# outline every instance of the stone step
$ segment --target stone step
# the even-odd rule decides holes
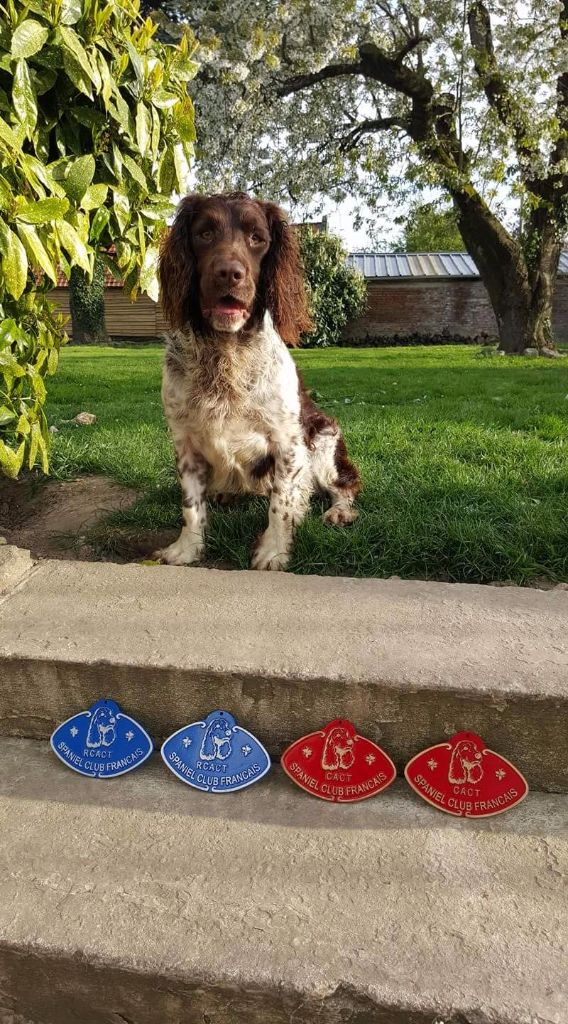
[[[566,1024],[568,918],[566,878],[568,867],[568,797],[534,793],[510,813],[481,822],[454,819],[433,810],[398,782],[384,795],[354,805],[329,805],[301,792],[277,769],[254,787],[222,798],[198,793],[174,779],[157,756],[137,771],[106,783],[83,778],[61,766],[45,742],[2,738],[0,748],[0,1019],[5,1024],[175,1024],[410,1024]]]
[[[568,706],[568,592],[407,581],[332,578],[179,568],[47,561],[34,564],[15,549],[0,548],[0,734],[45,739],[58,723],[102,697],[111,697],[145,726],[156,742],[216,707],[224,707],[261,738],[274,758],[293,740],[337,717],[350,717],[361,732],[384,746],[400,769],[412,755],[464,728],[479,733],[489,746],[514,761],[536,791],[568,791],[568,746],[565,735]]]

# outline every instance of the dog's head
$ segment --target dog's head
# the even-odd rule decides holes
[[[96,712],[93,721],[93,726],[103,731],[112,727],[116,724],[116,718],[111,708],[99,707]]]
[[[209,196],[191,195],[181,201],[173,224],[163,243],[160,258],[160,275],[163,310],[171,325],[180,329],[189,322],[201,334],[246,334],[261,322],[266,310],[270,312],[276,329],[285,342],[295,346],[311,325],[306,303],[297,239],[283,211],[274,203],[251,199],[242,192]]]
[[[209,726],[208,733],[211,739],[215,742],[226,742],[231,735],[231,730],[227,723],[224,719],[218,718],[212,721]]]
[[[468,740],[462,740],[457,745],[454,752],[455,756],[461,760],[461,761],[469,764],[481,759],[481,755],[475,742]]]
[[[353,740],[347,729],[343,727],[335,727],[330,733],[328,739],[329,746],[334,750],[339,751],[343,751],[353,746]]]

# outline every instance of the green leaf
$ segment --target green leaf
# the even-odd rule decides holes
[[[30,433],[30,423],[28,417],[23,412],[19,418],[15,430],[16,433],[25,437]]]
[[[153,301],[157,302],[159,297],[159,287],[157,274],[159,250],[157,246],[149,246],[146,250],[140,273],[140,289],[148,294]]]
[[[87,250],[84,244],[75,230],[69,223],[63,220],[56,221],[56,230],[60,243],[69,256],[72,265],[77,265],[88,274],[92,273]]]
[[[146,106],[141,102],[137,104],[136,123],[136,137],[138,146],[142,157],[146,156],[149,146],[152,127],[150,113]]]
[[[26,203],[18,208],[16,212],[16,219],[23,221],[29,224],[44,224],[54,220],[62,218],[67,212],[69,208],[69,203],[67,199],[49,198],[39,200],[33,203]]]
[[[82,68],[69,51],[64,51],[63,56],[63,62],[65,70],[69,78],[78,90],[92,100],[92,86],[90,76],[86,75]]]
[[[187,158],[185,147],[182,143],[176,143],[173,148],[175,170],[178,189],[179,193],[185,193],[189,174],[189,164]]]
[[[14,31],[11,44],[11,53],[13,58],[27,58],[37,53],[44,46],[49,34],[49,30],[45,27],[36,21],[31,19],[25,19]]]
[[[101,92],[105,106],[107,108],[113,92],[113,80],[108,65],[104,56],[99,49],[98,54],[98,66],[101,78]]]
[[[147,192],[148,190],[148,183],[143,173],[133,159],[127,154],[123,152],[122,157],[124,165],[127,169],[134,180]]]
[[[90,233],[90,239],[92,243],[98,242],[102,233],[109,223],[111,211],[106,206],[101,206],[96,212],[91,224]]]
[[[97,210],[103,206],[107,197],[108,191],[108,186],[101,182],[100,184],[90,185],[81,200],[81,208],[86,211]]]
[[[171,147],[168,146],[165,150],[160,161],[158,169],[158,184],[160,191],[163,195],[170,195],[174,189],[175,177],[175,166],[173,153]]]
[[[0,466],[5,474],[10,478],[15,479],[18,475],[23,463],[26,444],[25,439],[15,451],[9,447],[0,439]]]
[[[26,154],[20,156],[20,161],[22,166],[25,170],[27,178],[35,189],[39,191],[37,187],[33,182],[34,177],[48,190],[56,196],[61,198],[65,197],[64,191],[50,172],[49,168],[45,166],[37,159],[30,155]]]
[[[13,192],[7,181],[4,177],[0,176],[0,209],[5,210],[11,210],[13,206]]]
[[[114,208],[114,212],[120,233],[124,233],[130,219],[130,204],[126,195],[117,190],[113,190]]]
[[[0,139],[13,149],[17,151],[21,150],[22,142],[18,136],[0,116]]]
[[[194,109],[193,104],[189,96],[185,96],[174,110],[174,123],[179,136],[184,142],[191,143],[196,140],[195,123]]]
[[[49,468],[48,449],[47,444],[42,432],[39,437],[38,441],[42,467],[42,471],[47,475]]]
[[[16,413],[6,405],[0,405],[0,426],[3,426],[17,418],[16,417]]]
[[[31,470],[35,464],[39,445],[39,438],[41,434],[40,424],[36,421],[31,426],[31,432],[28,459],[28,468]]]
[[[71,28],[65,25],[60,25],[59,30],[65,48],[71,55],[73,59],[81,68],[86,76],[96,85],[99,78],[98,72],[94,68],[87,54],[77,33]]]
[[[13,81],[12,98],[15,113],[25,126],[27,137],[31,137],[37,121],[37,102],[28,67],[24,59],[17,60]]]
[[[175,107],[179,100],[177,95],[169,93],[162,89],[158,89],[151,97],[151,101],[154,106],[160,109],[167,109]]]
[[[44,403],[46,396],[46,388],[42,376],[35,368],[30,366],[28,369],[33,394],[38,399],[40,403]]]
[[[186,82],[193,79],[199,70],[199,64],[188,58],[184,59],[175,59],[173,63],[173,71],[177,80],[186,81]]]
[[[160,141],[161,131],[160,117],[157,110],[152,110],[152,127],[150,148],[152,159],[156,159],[157,158]]]
[[[34,227],[27,224],[18,224],[17,231],[21,239],[31,263],[44,272],[54,284],[57,284],[57,270]]]
[[[62,183],[66,193],[73,203],[79,204],[92,181],[95,171],[95,160],[92,154],[88,154],[72,161],[69,165]]]
[[[116,179],[121,182],[122,176],[123,163],[122,154],[119,147],[113,142],[113,163]]]
[[[150,206],[145,206],[141,208],[140,212],[145,219],[153,223],[165,223],[170,216],[174,214],[175,208],[174,204],[164,202],[163,204],[157,204]]]
[[[61,5],[60,23],[63,25],[71,25],[76,23],[82,16],[84,4],[82,0],[62,0]]]
[[[109,109],[111,113],[127,136],[131,136],[132,127],[129,107],[118,89],[117,89],[114,96],[114,105],[109,104]]]
[[[19,299],[23,292],[27,281],[28,262],[25,250],[20,240],[14,232],[6,225],[4,221],[0,220],[0,251],[3,257],[1,265],[5,284],[8,291],[14,298]]]
[[[142,84],[144,76],[142,61],[140,56],[133,45],[127,40],[126,48],[134,71],[138,82]]]
[[[48,364],[47,371],[49,375],[53,375],[56,371],[58,365],[59,359],[59,353],[56,347],[52,347],[49,352],[48,360]]]
[[[100,111],[84,105],[72,108],[69,112],[73,119],[89,128],[102,129],[106,122],[105,115]]]

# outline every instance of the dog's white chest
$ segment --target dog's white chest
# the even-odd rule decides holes
[[[242,478],[243,483],[249,480],[252,466],[267,455],[269,448],[268,433],[241,419],[225,421],[222,428],[201,432],[198,441],[200,450],[211,468],[212,488],[220,490],[232,478]]]

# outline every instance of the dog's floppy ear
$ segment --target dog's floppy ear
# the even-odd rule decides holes
[[[271,246],[262,263],[261,282],[262,299],[272,318],[276,329],[284,341],[291,346],[298,346],[302,334],[308,332],[313,326],[307,306],[303,277],[303,271],[299,251],[297,233],[289,224],[285,212],[274,203],[261,201],[260,204],[267,219],[271,235]]]
[[[189,195],[180,202],[172,225],[162,241],[159,264],[159,274],[161,289],[161,300],[165,317],[173,328],[182,328],[191,318],[193,297],[195,292],[194,271],[194,258],[190,238],[191,225],[197,206],[202,198],[198,195]]]

